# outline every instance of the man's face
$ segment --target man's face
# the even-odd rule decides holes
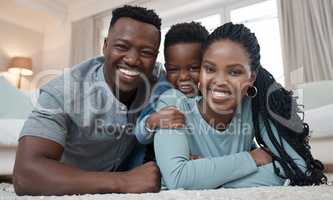
[[[112,89],[120,90],[120,92],[130,92],[136,89],[144,79],[151,76],[158,52],[160,41],[160,33],[156,27],[152,25],[129,18],[124,17],[117,20],[111,29],[104,43],[103,52],[105,59],[105,70],[108,83]]]

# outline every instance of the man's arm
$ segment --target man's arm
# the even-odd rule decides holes
[[[25,136],[19,140],[14,171],[14,186],[15,190],[18,195],[56,195],[75,194],[98,193],[130,193],[157,192],[160,188],[160,178],[159,171],[155,164],[151,162],[127,172],[90,172],[84,171],[76,167],[67,165],[60,162],[60,160],[63,150],[62,146],[50,140],[32,136]]]

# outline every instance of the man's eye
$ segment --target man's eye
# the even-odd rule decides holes
[[[143,51],[141,52],[142,56],[147,57],[152,57],[156,54],[152,51],[144,50],[146,51]]]
[[[116,44],[115,47],[116,49],[121,50],[127,50],[128,48],[126,45],[122,44]]]

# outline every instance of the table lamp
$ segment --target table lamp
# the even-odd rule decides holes
[[[23,57],[13,57],[10,62],[9,66],[8,67],[8,71],[11,73],[18,74],[19,76],[17,87],[20,88],[21,86],[21,82],[22,76],[29,76],[33,75],[32,66],[32,60],[31,58]]]

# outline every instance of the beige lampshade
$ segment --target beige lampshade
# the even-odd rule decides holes
[[[22,76],[30,76],[33,74],[32,67],[32,62],[31,58],[23,57],[13,57],[10,62],[10,63],[8,67],[8,71],[12,73],[24,75]]]

